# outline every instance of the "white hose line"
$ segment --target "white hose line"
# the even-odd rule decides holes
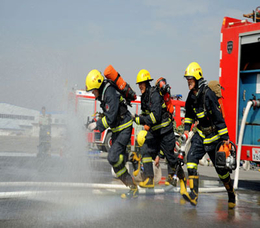
[[[238,145],[237,152],[237,167],[235,171],[234,182],[233,186],[235,190],[236,189],[238,188],[239,172],[240,165],[241,151],[242,143],[244,132],[245,125],[248,114],[250,109],[253,104],[253,101],[248,101],[242,120],[239,135]]]
[[[53,191],[25,191],[5,192],[0,192],[0,199],[10,199],[36,197],[49,194],[60,194],[61,190],[57,190]],[[171,190],[161,189],[140,189],[139,187],[139,195],[152,195],[163,194],[167,192],[170,192],[179,193],[179,188],[173,187],[172,186]],[[224,192],[227,190],[223,187],[216,187],[214,188],[199,188],[199,193],[213,193]],[[96,189],[93,189],[92,192],[94,194],[103,194],[100,190]],[[190,192],[188,189],[186,190],[189,192]]]
[[[129,188],[123,185],[107,184],[100,184],[78,183],[68,183],[62,182],[58,183],[48,182],[1,182],[0,187],[68,187],[85,188],[89,188],[93,189],[93,193],[95,194],[97,189],[114,190],[128,190]],[[40,195],[45,194],[50,194],[57,193],[63,190],[36,190],[34,191],[20,191],[0,192],[0,199],[12,198],[27,197],[31,197]],[[168,187],[156,187],[153,189],[147,189],[138,187],[140,195],[149,195],[164,194],[168,192],[180,193],[180,187],[166,186]],[[224,187],[204,187],[199,189],[199,193],[209,193],[226,191]],[[188,187],[187,191],[190,192],[190,190]]]
[[[37,196],[45,194],[50,194],[57,193],[57,191],[15,191],[13,192],[0,192],[0,199],[7,199],[16,198],[20,198],[24,197],[22,198]]]
[[[68,187],[87,188],[108,189],[128,189],[127,187],[123,185],[108,184],[104,184],[86,183],[79,183],[61,182],[0,182],[0,187]]]

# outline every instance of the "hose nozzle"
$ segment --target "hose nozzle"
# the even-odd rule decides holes
[[[186,142],[188,138],[188,134],[183,134],[181,137],[182,144],[183,143],[185,143]]]

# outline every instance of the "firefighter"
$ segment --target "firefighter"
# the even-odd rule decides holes
[[[133,122],[131,114],[128,110],[123,98],[117,90],[109,81],[105,80],[101,73],[95,69],[89,72],[86,78],[86,91],[92,91],[95,97],[95,99],[101,102],[100,108],[101,107],[104,113],[103,117],[95,122],[89,124],[88,127],[89,130],[98,130],[102,132],[109,127],[111,128],[112,132],[112,145],[108,152],[108,161],[111,165],[116,175],[125,185],[130,187],[129,192],[121,195],[121,198],[136,198],[138,195],[138,187],[134,182],[125,165],[127,158],[126,147],[130,140],[132,129],[132,124]]]
[[[228,130],[220,110],[220,106],[217,98],[214,92],[207,87],[207,83],[204,79],[202,70],[199,64],[194,61],[187,66],[184,76],[187,80],[189,89],[190,91],[187,98],[185,106],[186,110],[185,119],[185,129],[184,133],[188,134],[194,121],[198,121],[197,130],[191,140],[191,146],[187,156],[187,167],[191,192],[189,194],[186,190],[183,195],[184,199],[195,206],[197,205],[198,197],[199,178],[197,169],[198,169],[199,160],[207,153],[215,166],[215,151],[217,144],[221,141],[229,145],[229,139]],[[235,208],[235,195],[230,175],[229,170],[217,168],[215,167],[219,177],[223,183],[228,193],[228,208]]]
[[[150,81],[152,81],[150,74],[147,70],[143,69],[139,71],[137,76],[136,83],[138,85],[141,92],[141,115],[134,115],[134,121],[139,125],[145,125],[145,129],[148,131],[140,131],[137,138],[137,142],[141,148],[142,161],[144,169],[144,177],[143,181],[139,183],[139,186],[145,188],[154,188],[154,177],[153,166],[152,162],[155,160],[155,165],[158,165],[160,151],[162,151],[166,158],[171,168],[171,169],[175,170],[178,160],[177,156],[174,152],[175,142],[175,138],[173,130],[173,125],[162,96],[160,94],[158,88],[150,85]],[[179,179],[184,179],[184,173],[182,168],[180,168],[178,174]]]
[[[172,120],[173,126],[173,131],[177,133],[176,122],[174,118],[174,109],[171,100],[171,90],[170,92],[171,87],[167,84],[167,80],[165,78],[161,77],[156,81],[155,85],[159,90],[161,96],[163,96],[165,103],[167,107],[168,113],[169,111],[169,116]],[[172,169],[166,159],[167,167],[167,173],[168,173],[167,177],[165,181],[165,185],[168,186],[171,184],[171,185],[176,186],[177,184],[176,180],[173,177],[175,170]],[[156,158],[155,163],[155,164],[159,164],[159,160],[160,158],[164,159],[166,157],[161,149],[158,157]],[[177,151],[176,147],[173,151]]]
[[[39,117],[39,127],[40,131],[39,132],[39,144],[38,148],[39,150],[37,156],[39,157],[49,155],[51,148],[51,115],[47,115],[45,106],[43,106],[41,111],[41,115]]]

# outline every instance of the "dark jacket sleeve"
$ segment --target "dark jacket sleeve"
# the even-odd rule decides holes
[[[191,127],[195,120],[195,115],[193,110],[192,109],[192,103],[191,92],[189,92],[187,99],[185,103],[185,110],[186,110],[185,114],[185,118],[184,131],[190,131]]]
[[[119,108],[119,94],[114,87],[110,86],[106,89],[104,97],[104,106],[103,110],[104,112],[104,116],[103,118],[98,120],[97,123],[97,127],[100,132],[102,132],[103,131],[109,127],[115,127],[117,120],[117,116]]]
[[[150,101],[151,103],[151,111],[149,115],[143,116],[139,116],[140,120],[140,124],[145,124],[149,126],[154,126],[152,125],[160,124],[161,123],[162,113],[162,107],[161,100],[162,98],[158,92],[159,91],[154,91],[151,95]]]

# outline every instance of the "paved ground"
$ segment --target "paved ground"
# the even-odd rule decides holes
[[[120,194],[129,190],[119,181],[111,176],[111,168],[105,158],[107,154],[94,153],[87,155],[67,157],[52,156],[42,160],[31,154],[27,157],[23,156],[29,153],[18,153],[20,156],[2,156],[0,160],[0,227],[73,227],[118,228],[147,227],[151,228],[164,227],[204,227],[219,228],[242,227],[259,227],[260,209],[260,191],[247,190],[242,189],[237,191],[237,204],[235,210],[227,210],[227,194],[221,191],[213,192],[200,192],[197,208],[184,202],[179,192],[171,191],[164,185],[155,187],[154,191],[151,190],[141,194],[141,190],[138,198],[131,200],[121,200]],[[208,182],[211,177],[214,183],[218,181],[213,167],[205,167],[199,166],[200,178]],[[244,172],[240,175],[246,179],[246,175],[259,177],[257,171]],[[164,175],[166,173],[165,164],[161,163]],[[155,193],[156,190],[166,190],[162,193]],[[14,155],[18,155],[12,152],[5,152]],[[256,179],[251,182],[256,183]]]
[[[0,154],[4,155],[14,153],[15,156],[18,152],[25,155],[31,154],[35,156],[37,152],[37,147],[40,140],[36,137],[11,136],[0,136]],[[257,170],[252,170],[246,171],[241,168],[239,174],[239,179],[238,188],[249,188],[255,190],[260,190],[260,172]],[[214,168],[209,166],[201,166],[200,164],[198,169],[200,176],[200,180],[210,180],[217,181],[219,180]],[[63,153],[62,152],[64,140],[61,138],[52,138],[52,154],[58,156]],[[162,172],[163,176],[167,176],[166,170],[166,166],[164,162],[161,162]],[[93,152],[94,156],[98,154],[100,158],[106,159],[107,153],[94,153]],[[187,171],[186,166],[184,166],[184,170]],[[234,178],[234,171],[231,176]]]

